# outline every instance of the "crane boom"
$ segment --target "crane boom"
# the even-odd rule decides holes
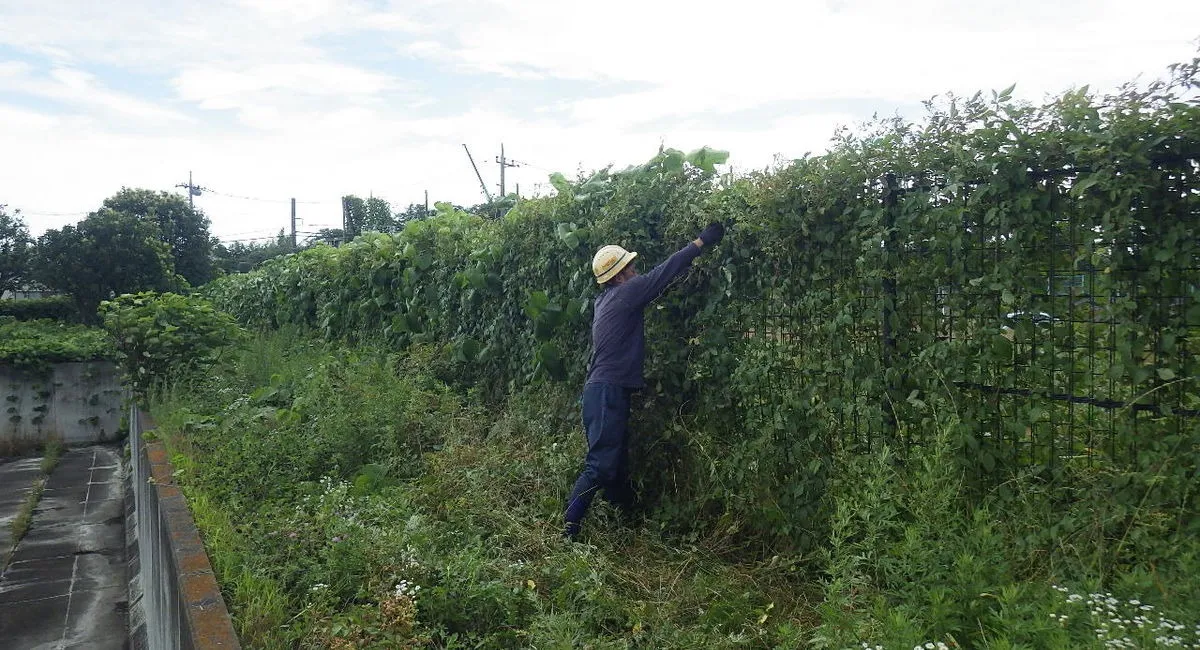
[[[493,198],[485,184],[480,173],[466,144],[464,142],[463,146],[480,183],[483,192],[487,198],[489,203],[493,201]]]

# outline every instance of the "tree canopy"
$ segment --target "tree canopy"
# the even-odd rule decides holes
[[[19,211],[11,215],[6,212],[6,206],[0,203],[0,294],[6,291],[19,289],[29,278],[30,257],[32,252],[32,241],[27,227],[20,215]]]
[[[203,284],[214,278],[214,268],[211,256],[214,243],[209,234],[209,219],[199,210],[194,208],[182,197],[167,192],[130,188],[122,188],[117,194],[104,200],[102,208],[129,215],[141,220],[150,221],[157,225],[160,239],[169,247],[175,271],[195,287]]]
[[[49,230],[39,238],[34,269],[36,278],[50,288],[68,293],[73,297],[84,319],[95,320],[99,303],[116,295],[150,289],[163,291],[173,289],[179,284],[169,246],[165,243],[156,220],[140,218],[127,212],[104,207],[73,226],[67,226],[59,230]]]
[[[253,270],[267,260],[283,255],[296,252],[297,248],[293,246],[290,238],[281,229],[274,240],[241,242],[236,240],[227,245],[219,242],[214,246],[213,253],[215,265],[222,273],[245,273]]]

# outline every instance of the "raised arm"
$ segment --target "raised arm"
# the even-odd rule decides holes
[[[672,255],[666,260],[645,274],[637,276],[627,281],[621,296],[635,307],[642,307],[657,298],[671,281],[684,272],[699,254],[705,245],[713,245],[720,241],[724,233],[724,227],[719,223],[714,222],[704,229],[699,237]]]

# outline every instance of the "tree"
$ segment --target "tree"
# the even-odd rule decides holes
[[[123,188],[117,194],[103,201],[102,207],[157,224],[162,242],[168,244],[176,273],[182,276],[193,286],[204,284],[214,277],[214,267],[212,257],[213,242],[209,233],[209,220],[202,212],[191,207],[185,199],[174,194],[143,189]]]
[[[404,210],[395,214],[398,227],[403,227],[407,222],[429,218],[431,211],[423,204],[412,203]]]
[[[500,218],[516,205],[517,199],[516,194],[510,194],[503,197],[497,197],[487,202],[476,205],[466,209],[470,213],[479,215],[488,218]]]
[[[156,221],[141,218],[109,208],[102,208],[75,225],[48,231],[38,240],[34,268],[35,277],[48,287],[68,293],[72,296],[84,319],[95,322],[99,303],[116,295],[146,290],[168,291],[178,286],[169,247],[164,241]]]
[[[32,246],[32,241],[26,226],[18,211],[11,215],[7,214],[4,205],[0,204],[0,295],[6,291],[19,289],[28,279]]]
[[[236,241],[227,246],[219,243],[215,246],[213,254],[216,266],[225,273],[245,273],[253,270],[266,261],[278,256],[296,252],[289,237],[281,229],[274,241],[254,242],[245,243]]]
[[[371,196],[365,203],[365,218],[362,229],[367,232],[394,232],[396,224],[390,208],[390,204],[386,200]]]
[[[364,232],[394,232],[397,228],[397,222],[391,211],[389,202],[381,198],[371,197],[365,200],[354,195],[347,195],[342,198],[346,220],[346,231],[350,238],[356,237]]]
[[[347,195],[342,198],[345,227],[345,231],[348,239],[352,239],[362,233],[366,218],[366,211],[365,202],[359,197],[352,195]]]
[[[308,240],[309,245],[316,245],[322,243],[332,246],[338,246],[345,240],[345,232],[341,229],[321,228],[317,234],[311,236]]]

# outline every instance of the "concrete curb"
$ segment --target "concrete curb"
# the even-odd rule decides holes
[[[134,495],[142,610],[144,617],[147,648],[241,648],[201,538],[183,494],[173,480],[173,471],[166,448],[161,442],[142,442],[142,433],[153,429],[153,423],[135,407],[130,418],[133,491]]]

